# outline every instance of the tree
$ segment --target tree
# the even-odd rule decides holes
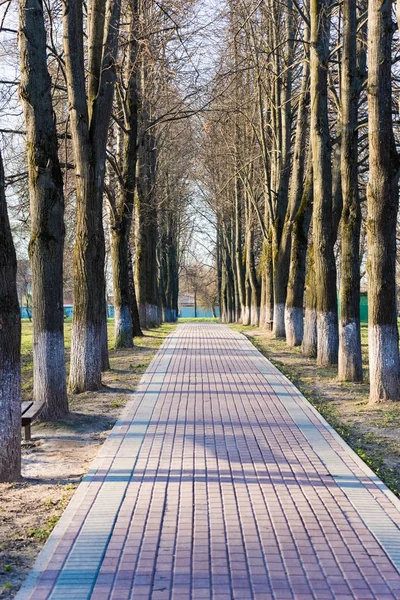
[[[63,275],[64,214],[63,179],[58,156],[58,145],[56,125],[53,112],[51,82],[47,67],[46,34],[41,0],[19,0],[19,43],[21,72],[20,95],[25,112],[27,157],[29,179],[31,232],[29,251],[32,272],[34,395],[35,401],[45,402],[41,417],[51,421],[68,415],[64,348]]]
[[[122,135],[121,152],[122,156],[118,156],[121,166],[119,182],[116,193],[111,189],[107,192],[110,208],[111,253],[113,280],[115,319],[115,348],[127,348],[133,346],[133,324],[132,303],[136,301],[136,297],[132,299],[132,290],[130,286],[130,265],[131,259],[129,246],[132,223],[136,182],[138,118],[137,73],[138,49],[138,34],[137,30],[138,8],[138,2],[135,0],[129,4],[129,14],[130,22],[128,36],[125,84],[122,76],[120,83],[120,93],[124,106],[122,112],[124,127]]]
[[[392,122],[391,57],[391,45],[393,29],[392,20],[392,0],[369,0],[368,7],[368,104],[369,178],[367,193],[368,217],[367,221],[368,241],[369,359],[370,377],[370,402],[376,402],[400,399],[400,368],[396,302],[395,268],[396,248],[396,224],[398,208],[398,196],[399,158],[397,154]]]
[[[310,66],[311,88],[311,117],[310,134],[313,162],[313,227],[316,298],[318,340],[317,359],[321,365],[337,365],[338,355],[338,322],[336,288],[336,267],[332,239],[332,182],[331,159],[331,143],[329,129],[327,95],[328,91],[327,78],[328,74],[329,42],[331,0],[310,0]]]
[[[139,0],[139,10],[140,30],[146,50],[140,53],[138,68],[139,135],[138,142],[137,173],[137,183],[135,197],[135,285],[141,326],[146,328],[156,326],[161,323],[161,307],[158,283],[157,246],[158,232],[157,219],[157,199],[155,193],[157,166],[157,146],[155,128],[151,126],[151,122],[154,117],[153,82],[150,60],[152,47],[150,37],[152,19],[152,2],[148,0]]]
[[[342,66],[341,103],[341,181],[343,204],[341,219],[341,277],[340,300],[339,345],[339,379],[346,381],[363,381],[360,323],[360,276],[359,259],[361,212],[358,185],[358,108],[361,86],[357,71],[357,0],[349,0],[343,4],[343,43]]]
[[[308,46],[309,34],[309,25],[307,21],[304,26],[305,51],[302,69],[302,81],[298,106],[290,190],[289,202],[281,244],[280,260],[278,262],[278,268],[284,271],[282,276],[285,281],[285,333],[288,346],[299,346],[303,339],[303,321],[304,317],[303,300],[305,277],[307,240],[311,214],[312,198],[312,157],[309,151],[308,164],[306,178],[304,176],[306,152],[309,130],[309,50]]]
[[[3,162],[0,153],[0,482],[11,481],[19,478],[21,467],[21,374],[20,355],[21,323],[16,284],[17,261],[9,221],[5,193],[5,184]]]
[[[89,6],[89,24],[88,95],[86,94],[83,13],[83,0],[63,0],[65,68],[67,81],[72,140],[74,150],[76,177],[76,228],[74,262],[74,302],[69,389],[74,393],[98,389],[101,385],[101,374],[104,357],[102,353],[106,339],[106,315],[104,265],[105,259],[103,219],[103,199],[107,138],[113,103],[120,14],[120,1],[92,0]]]

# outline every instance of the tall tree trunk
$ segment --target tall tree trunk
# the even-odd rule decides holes
[[[332,157],[332,223],[331,242],[333,249],[337,241],[343,206],[343,194],[342,189],[341,166],[342,144],[342,128],[341,115],[337,125],[337,130],[336,141],[333,148]]]
[[[368,270],[370,401],[377,402],[391,400],[400,400],[400,375],[399,344],[396,307],[395,263],[396,259],[396,230],[399,190],[398,186],[399,168],[399,159],[396,149],[392,123],[391,54],[392,31],[392,2],[388,0],[369,0],[368,7],[368,93],[369,155],[370,167],[367,193],[368,211]]]
[[[238,18],[238,14],[235,10],[234,2],[230,1],[230,13],[232,21],[232,33],[231,31],[233,46],[235,75],[234,84],[234,101],[235,105],[234,128],[234,167],[235,171],[234,176],[234,202],[233,206],[234,222],[234,261],[236,321],[241,323],[245,307],[245,268],[242,249],[243,245],[243,236],[242,227],[244,208],[244,196],[243,183],[239,175],[241,167],[241,152],[243,141],[243,132],[240,126],[240,118],[241,88],[244,82],[239,69],[239,65],[241,58],[241,50],[239,34],[240,29],[240,24]]]
[[[244,304],[242,314],[242,323],[247,326],[251,324],[252,296],[251,273],[251,269],[253,245],[253,236],[251,218],[250,216],[251,212],[247,196],[244,204],[245,232],[244,264],[245,271],[244,274]]]
[[[21,75],[20,95],[22,100],[26,123],[26,135],[31,224],[31,235],[29,250],[32,271],[34,399],[45,404],[41,416],[47,420],[55,420],[66,416],[68,412],[64,347],[63,278],[64,212],[63,179],[58,157],[58,143],[51,96],[51,80],[47,69],[46,35],[41,0],[19,0],[19,40]]]
[[[0,154],[0,482],[11,481],[19,478],[21,471],[21,368],[20,359],[21,323],[16,284],[17,261],[8,217],[5,190],[4,171],[2,159]]]
[[[221,321],[225,323],[230,323],[234,321],[235,314],[234,295],[234,278],[231,254],[231,235],[229,231],[225,231],[221,240]]]
[[[358,121],[359,83],[357,76],[357,9],[356,0],[349,0],[343,4],[343,42],[341,95],[342,129],[341,152],[341,172],[343,207],[341,222],[341,274],[339,340],[339,379],[345,381],[363,381],[360,321],[360,278],[359,257],[361,212],[358,189],[358,140],[357,129]]]
[[[263,314],[263,319],[261,322],[261,326],[265,328],[266,330],[271,332],[273,328],[274,304],[274,300],[273,287],[274,283],[273,278],[273,268],[272,249],[271,230],[269,230],[266,237],[263,242],[263,247],[261,261],[261,267],[263,271],[262,283],[263,287],[261,294],[261,297],[263,304],[260,311],[260,318]]]
[[[277,202],[273,222],[274,236],[273,259],[274,281],[273,285],[274,299],[273,328],[274,335],[278,338],[285,338],[285,307],[289,266],[290,246],[287,239],[283,240],[284,223],[288,207],[291,153],[292,91],[292,66],[294,55],[294,22],[292,0],[288,0],[284,3],[285,11],[286,31],[285,60],[284,64],[286,68],[282,70],[282,75],[281,106],[277,103],[279,115],[276,122],[282,126],[281,139],[281,147],[278,152],[277,158],[281,163],[277,173],[279,173]]]
[[[327,86],[331,0],[311,0],[310,10],[311,28],[310,63],[311,85],[311,123],[310,136],[313,160],[313,181],[314,191],[313,226],[315,277],[317,308],[318,346],[317,357],[318,363],[324,365],[337,365],[338,355],[338,323],[336,285],[336,267],[332,241],[332,191],[331,146],[328,117]]]
[[[135,282],[141,326],[146,328],[160,325],[160,303],[158,283],[157,245],[158,229],[157,217],[158,209],[155,193],[157,152],[155,135],[153,130],[149,129],[149,124],[151,120],[151,103],[148,97],[148,56],[141,52],[138,69],[138,96],[140,120],[139,127],[139,138],[137,168],[137,182],[135,198],[135,242],[136,246],[135,259]],[[140,17],[145,25],[147,20],[146,8],[142,2],[140,10]]]
[[[101,73],[90,72],[89,91],[97,89],[96,97],[87,97],[85,87],[85,68],[82,2],[78,0],[63,0],[64,45],[72,140],[75,155],[77,219],[74,260],[74,301],[69,388],[74,393],[98,389],[101,385],[101,372],[104,361],[105,309],[104,291],[105,287],[104,273],[105,251],[102,215],[106,150],[108,131],[114,95],[115,73],[115,61],[117,53],[120,12],[120,0],[107,2],[105,35],[90,39],[88,46],[101,55],[101,60],[96,60],[97,68],[101,65]],[[101,18],[95,11],[97,4],[93,1],[91,19]],[[94,77],[99,81],[98,87],[91,82]],[[90,33],[98,30],[90,26]]]
[[[299,346],[302,344],[304,332],[304,291],[306,271],[306,262],[309,228],[312,215],[313,187],[312,160],[310,152],[309,155],[309,163],[303,189],[303,194],[300,206],[295,217],[292,230],[292,237],[289,278],[285,310],[286,342],[290,347]],[[313,310],[311,297],[309,294],[307,308]],[[309,329],[312,338],[316,338],[312,333],[312,325]],[[309,313],[307,319],[307,324],[311,322]],[[311,343],[307,343],[307,353]]]
[[[304,209],[297,215],[302,201],[305,158],[305,151],[309,128],[309,52],[307,47],[303,68],[301,94],[298,107],[291,182],[288,207],[276,264],[277,272],[275,278],[277,283],[279,280],[280,291],[279,295],[281,299],[285,298],[284,307],[284,318],[285,324],[283,330],[278,315],[281,311],[275,311],[274,325],[277,332],[285,335],[290,346],[299,345],[302,339],[303,325],[303,304],[294,306],[293,287],[289,290],[289,278],[291,274],[291,286],[299,284],[296,270],[292,271],[291,263],[294,269],[305,267],[305,254],[302,262],[298,252],[302,246],[302,231],[304,227],[302,215],[306,217],[311,212]],[[297,234],[296,246],[292,263],[291,258],[292,239],[296,239]],[[304,39],[307,46],[309,38],[309,28],[305,25]],[[303,287],[304,285],[305,273],[303,273]],[[296,226],[296,233],[292,230]],[[288,294],[292,294],[289,299]],[[279,328],[276,323],[280,323]]]
[[[167,277],[165,293],[166,297],[166,307],[167,311],[164,318],[166,322],[177,322],[177,311],[179,288],[179,273],[177,255],[175,224],[175,216],[172,208],[167,211],[167,244],[166,248],[167,252]]]
[[[115,341],[115,348],[128,348],[133,346],[133,316],[131,310],[131,293],[129,272],[130,266],[130,236],[132,225],[136,179],[138,119],[137,73],[136,66],[138,52],[137,29],[137,0],[130,4],[130,17],[128,58],[126,68],[127,89],[125,111],[124,109],[125,123],[122,148],[122,183],[118,187],[118,194],[115,202],[111,201],[115,198],[112,193],[108,194],[110,205],[111,235],[111,248],[115,317],[114,321]]]
[[[159,310],[158,276],[157,253],[157,205],[154,191],[155,179],[155,168],[156,158],[155,141],[152,135],[144,132],[138,155],[138,183],[135,198],[135,241],[136,245],[135,282],[141,327],[147,328],[160,325]]]
[[[133,347],[133,332],[132,317],[130,307],[129,266],[129,234],[126,230],[125,223],[118,222],[118,227],[111,227],[111,254],[113,278],[114,302],[114,321],[115,343],[115,348],[129,348]]]
[[[110,370],[110,366],[108,346],[108,306],[106,288],[106,281],[104,275],[104,286],[102,298],[103,305],[102,310],[103,317],[101,325],[101,371],[105,372]]]
[[[235,226],[235,236],[234,240],[235,246],[235,269],[237,288],[236,311],[237,309],[236,321],[242,322],[243,315],[245,308],[245,285],[244,270],[242,250],[242,220],[243,198],[242,187],[238,176],[236,174],[235,181],[235,197],[234,204]],[[239,136],[237,132],[236,137],[237,147],[239,143]],[[238,126],[235,124],[236,130]]]
[[[140,320],[137,302],[136,295],[135,283],[134,279],[133,260],[131,248],[131,245],[129,245],[129,280],[130,302],[130,309],[132,320],[133,337],[142,337],[143,333],[140,326]]]

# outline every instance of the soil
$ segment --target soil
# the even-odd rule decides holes
[[[40,550],[73,495],[75,490],[107,436],[158,348],[167,334],[173,330],[173,326],[164,326],[156,330],[146,332],[143,338],[138,339],[134,349],[110,352],[111,370],[103,375],[104,388],[98,392],[90,392],[70,397],[70,414],[67,419],[54,423],[35,423],[32,428],[32,443],[23,444],[22,459],[22,480],[9,484],[0,484],[0,600],[14,598]]]

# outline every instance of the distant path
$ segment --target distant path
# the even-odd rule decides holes
[[[225,326],[210,324],[184,324],[169,336],[143,377],[138,390],[100,452],[42,552],[17,600],[150,599],[176,600],[205,599],[231,600],[260,599],[400,599],[400,503],[312,408],[293,385],[255,349],[246,338]]]

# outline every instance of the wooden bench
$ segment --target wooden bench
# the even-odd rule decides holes
[[[273,325],[274,321],[272,320],[267,320],[264,322],[265,328],[268,331],[272,331],[273,329]]]
[[[25,441],[31,441],[31,424],[35,417],[40,413],[43,408],[44,404],[43,402],[24,401],[21,406],[22,427],[24,427],[25,433]]]

